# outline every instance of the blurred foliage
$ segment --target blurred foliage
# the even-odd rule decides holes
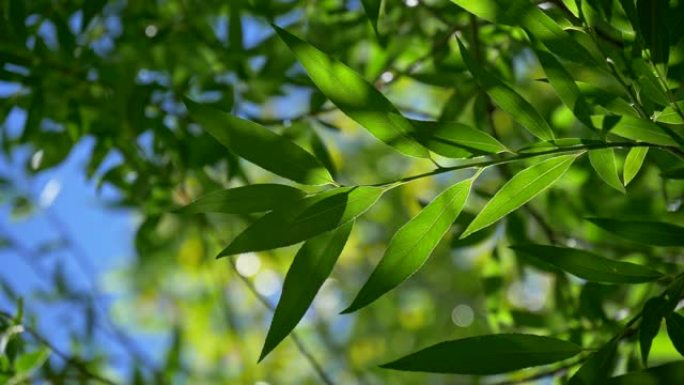
[[[27,316],[0,313],[0,380],[10,383],[44,380],[57,384],[109,383],[304,384],[479,384],[480,377],[387,370],[377,366],[442,341],[502,333],[536,334],[568,341],[586,349],[576,357],[558,364],[496,376],[493,380],[523,383],[528,377],[551,378],[554,383],[602,384],[604,379],[681,359],[682,336],[678,303],[684,290],[681,272],[684,117],[684,1],[608,0],[367,1],[185,0],[148,1],[88,0],[78,1],[0,0],[0,90],[1,142],[5,160],[21,152],[23,172],[33,177],[63,163],[76,146],[89,145],[90,154],[82,172],[99,187],[114,187],[116,196],[104,198],[109,207],[134,209],[141,216],[135,237],[136,263],[106,277],[129,293],[101,312],[97,294],[78,292],[58,267],[43,276],[53,290],[25,298],[28,307],[36,301],[80,303],[86,327],[73,331],[72,349],[47,360],[50,332],[40,335]],[[251,163],[277,155],[246,144],[225,149],[204,113],[189,116],[184,97],[214,109],[217,118],[251,120],[247,134],[263,127],[310,152],[340,185],[385,184],[392,187],[357,220],[337,263],[294,333],[257,364],[288,267],[298,251],[293,247],[248,250],[216,261],[214,257],[259,217],[254,211],[193,214],[176,211],[208,193],[255,184],[294,184]],[[487,165],[462,208],[425,265],[401,285],[355,313],[340,315],[378,264],[394,233],[442,191],[472,175],[463,164]],[[630,284],[601,274],[620,274],[619,265],[573,264],[508,248],[533,243],[585,250],[614,262],[631,262],[665,274],[648,283]],[[13,178],[2,176],[2,200],[17,218],[44,214],[45,208]],[[532,192],[518,184],[502,190],[504,183],[537,173],[547,157],[570,168]],[[111,321],[131,360],[122,370],[108,346],[97,346],[91,331]],[[681,362],[639,373],[637,380],[619,376],[610,383],[676,383],[682,375]],[[431,157],[407,158],[405,148],[378,137],[388,122],[419,133],[401,140]],[[168,335],[167,349],[146,360],[144,339],[131,341],[127,331]],[[2,245],[30,257],[57,248],[75,248],[78,240],[61,240],[29,250],[4,237]],[[311,44],[350,68],[325,67],[306,44]],[[485,135],[493,151],[463,145],[465,135]],[[292,222],[276,223],[263,240],[286,235]],[[315,198],[332,186],[293,185]],[[483,209],[489,201],[511,209],[497,216]],[[12,289],[2,282],[5,297],[20,301]],[[488,369],[493,373],[502,360],[493,354]],[[284,202],[282,211],[296,209],[297,203]],[[497,349],[498,340],[478,346]],[[409,176],[411,183],[391,184]]]

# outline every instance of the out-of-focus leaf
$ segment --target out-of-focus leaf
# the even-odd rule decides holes
[[[486,154],[490,154],[509,151],[505,146],[485,132],[473,128],[466,125],[454,122],[436,122],[411,120],[417,131],[416,138],[419,142],[432,151],[440,155],[451,158],[463,158],[473,155]]]
[[[542,245],[518,245],[510,247],[514,250],[525,253],[544,262],[551,264],[571,274],[589,281],[608,283],[641,283],[656,280],[662,277],[661,273],[644,266],[605,258],[584,250],[563,247]]]
[[[384,192],[385,188],[366,186],[336,188],[304,199],[287,206],[268,213],[241,232],[217,257],[237,254],[246,252],[267,250],[295,244],[317,235],[336,228],[361,215],[373,205]]]
[[[607,130],[611,133],[629,139],[636,140],[656,144],[670,146],[676,146],[680,144],[662,127],[655,124],[649,121],[635,117],[626,115],[619,116],[609,115],[594,115],[591,118],[595,126]]]
[[[570,168],[577,156],[576,154],[554,157],[540,162],[516,174],[505,184],[500,189],[485,206],[467,228],[461,236],[462,239],[477,231],[494,223],[506,215],[520,207],[551,186]]]
[[[49,348],[41,348],[33,352],[23,354],[16,358],[14,364],[15,371],[21,374],[27,375],[38,368],[43,365],[48,358],[51,352]]]
[[[370,22],[376,34],[379,38],[383,36],[382,35],[379,25],[379,20],[382,10],[384,7],[384,0],[361,0],[366,15]]]
[[[664,21],[668,12],[669,4],[669,0],[637,0],[636,5],[640,32],[646,45],[650,49],[651,59],[656,63],[662,63],[667,64],[669,55],[669,35]]]
[[[509,114],[528,131],[535,136],[543,140],[551,140],[555,138],[552,129],[535,108],[526,100],[502,81],[490,73],[482,69],[481,65],[475,62],[468,51],[460,40],[458,40],[459,48],[462,56],[469,70],[478,83],[482,86],[495,103],[503,110]]]
[[[354,223],[353,220],[335,230],[320,235],[305,242],[296,255],[292,264],[285,278],[282,294],[276,308],[268,334],[260,356],[259,361],[266,357],[294,328],[304,315],[318,291],[331,272],[346,243]]]
[[[441,193],[418,214],[398,230],[391,240],[380,262],[351,304],[343,313],[349,313],[366,306],[410,277],[426,262],[434,249],[449,229],[460,213],[467,199],[474,179],[470,178],[450,187]]]
[[[639,330],[639,339],[642,362],[646,365],[653,340],[658,333],[664,316],[667,305],[666,301],[661,297],[655,297],[648,300],[645,304],[642,311],[642,321]]]
[[[555,90],[562,101],[573,113],[580,121],[592,129],[593,125],[590,118],[591,112],[589,105],[581,93],[579,88],[570,74],[556,58],[551,54],[542,50],[537,50],[536,53],[542,67],[551,85]]]
[[[666,323],[668,335],[673,345],[677,350],[680,354],[684,356],[684,317],[677,313],[673,312],[666,317]]]
[[[304,197],[305,193],[300,190],[290,186],[277,184],[255,184],[228,189],[215,191],[207,194],[186,206],[177,210],[177,212],[186,214],[203,213],[223,213],[242,214],[263,212],[287,205]]]
[[[626,157],[623,169],[623,177],[625,186],[629,184],[637,174],[641,168],[648,152],[648,147],[632,147]]]
[[[670,223],[650,221],[633,221],[605,218],[588,218],[587,220],[599,227],[623,239],[648,245],[659,246],[684,246],[684,228]]]
[[[486,375],[504,373],[525,368],[549,364],[575,356],[581,351],[581,347],[569,342],[553,338],[533,335],[517,334],[497,334],[461,339],[443,342],[424,349],[380,367],[406,371]]]
[[[349,67],[281,28],[274,26],[278,35],[292,50],[314,83],[339,109],[366,129],[377,138],[406,155],[425,158],[429,157],[429,152],[421,145],[412,138],[415,130],[409,121],[403,117],[384,95]]]
[[[620,192],[625,193],[624,187],[618,176],[618,172],[615,160],[614,150],[611,148],[605,148],[601,149],[589,150],[589,159],[592,166],[601,179],[607,184]]]
[[[677,167],[664,171],[660,174],[662,178],[673,179],[684,179],[684,167]]]
[[[632,372],[619,376],[608,379],[605,383],[607,385],[671,385],[684,383],[684,361],[677,361],[636,372]]]
[[[596,385],[604,383],[612,372],[618,345],[616,342],[610,342],[591,355],[570,380],[569,379],[568,385]]]
[[[326,168],[312,155],[294,143],[258,124],[232,116],[217,109],[199,104],[186,98],[185,103],[192,116],[213,136],[222,144],[241,157],[276,174],[300,183],[320,185],[332,182],[332,177]]]

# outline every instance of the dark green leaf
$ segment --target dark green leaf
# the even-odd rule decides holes
[[[484,336],[467,338],[443,342],[424,349],[395,361],[381,366],[385,368],[407,371],[486,375],[504,373],[520,369],[548,364],[563,360],[574,356],[581,351],[580,347],[572,343],[554,338],[521,334],[496,334]]]
[[[570,380],[569,379],[568,385],[596,385],[603,384],[612,372],[618,345],[617,342],[610,342],[591,355]]]
[[[284,339],[294,328],[304,315],[318,291],[331,272],[346,243],[354,222],[353,220],[335,230],[320,235],[305,242],[297,253],[285,279],[281,296],[274,313],[273,319],[260,356],[259,362]]]
[[[366,306],[410,277],[426,262],[434,249],[449,229],[460,213],[465,204],[474,179],[471,178],[453,185],[440,194],[418,214],[398,230],[390,241],[382,259],[349,307],[343,313],[349,313]]]
[[[662,178],[673,179],[684,179],[684,167],[677,167],[675,168],[669,169],[665,171],[664,171],[660,174]]]
[[[401,115],[385,96],[349,67],[281,28],[274,26],[277,33],[295,54],[314,83],[339,109],[366,129],[378,139],[395,148],[406,155],[425,158],[429,157],[429,152],[412,138],[415,130],[409,121]]]
[[[384,7],[384,0],[363,0],[361,1],[367,17],[371,23],[372,26],[377,36],[380,37],[382,36],[379,25],[379,20],[382,10]]]
[[[509,151],[505,146],[485,132],[473,128],[466,125],[454,122],[436,122],[411,120],[411,122],[417,131],[416,138],[419,142],[432,151],[440,155],[451,158],[464,158],[472,155],[491,154]]]
[[[672,385],[684,383],[684,361],[677,361],[636,372],[627,373],[623,375],[611,378],[606,381],[604,385]]]
[[[519,245],[510,247],[514,250],[520,251],[553,265],[573,275],[593,282],[614,283],[641,283],[656,280],[662,277],[661,273],[644,266],[605,258],[584,250],[556,246],[536,245]]]
[[[221,213],[242,214],[263,212],[287,205],[304,197],[305,193],[300,190],[290,186],[277,184],[255,184],[223,190],[214,191],[205,195],[188,205],[177,210],[177,212],[186,214],[203,213]]]
[[[649,147],[634,147],[630,149],[630,150],[625,160],[623,171],[623,177],[625,186],[629,184],[640,170],[648,152]]]
[[[384,192],[385,188],[366,186],[337,188],[309,197],[285,207],[273,211],[260,218],[236,237],[227,248],[220,253],[218,257],[237,254],[246,252],[267,250],[295,244],[338,227],[361,215],[373,205]]]
[[[642,321],[639,330],[639,338],[642,361],[646,366],[648,360],[648,356],[651,348],[652,342],[658,333],[666,310],[667,304],[665,300],[661,297],[655,297],[648,300],[645,304],[642,311]]]
[[[534,107],[526,100],[511,88],[496,77],[490,73],[483,70],[481,65],[475,62],[468,51],[460,40],[458,42],[461,54],[469,70],[477,81],[497,105],[532,134],[537,137],[543,140],[550,140],[554,139],[554,135],[549,125]]]
[[[589,150],[589,159],[592,166],[601,179],[607,184],[620,192],[625,193],[624,187],[618,176],[618,172],[615,160],[614,150],[611,148],[605,148],[601,149]]]
[[[684,228],[669,223],[649,221],[633,221],[605,218],[588,218],[587,220],[601,228],[617,236],[629,241],[656,246],[684,246]]]
[[[300,183],[320,185],[332,182],[332,177],[326,168],[312,155],[294,143],[258,124],[238,118],[214,108],[205,106],[186,99],[185,103],[193,118],[199,122],[203,128],[234,153],[247,160],[276,174]]]
[[[670,339],[673,345],[681,355],[684,355],[684,317],[677,313],[673,312],[666,317],[666,321],[667,331]]]
[[[668,32],[664,21],[668,12],[668,8],[669,0],[637,0],[636,5],[640,32],[645,44],[650,49],[651,59],[656,63],[662,63],[667,64],[669,55],[669,43]]]
[[[571,166],[577,156],[573,154],[555,157],[540,162],[516,174],[505,184],[500,189],[485,206],[467,228],[461,236],[462,239],[477,231],[494,223],[511,212],[517,209],[554,184]]]

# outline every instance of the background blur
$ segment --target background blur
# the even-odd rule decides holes
[[[554,237],[571,246],[590,244],[635,261],[670,266],[659,250],[620,245],[583,221],[585,214],[666,215],[664,221],[681,222],[681,183],[660,184],[658,164],[670,161],[666,153],[653,153],[624,200],[596,177],[583,158],[556,187],[530,206],[551,224],[518,214],[463,241],[456,241],[467,214],[421,272],[370,307],[352,315],[339,315],[378,261],[391,235],[437,193],[466,174],[450,173],[392,190],[358,222],[336,268],[296,330],[306,355],[289,338],[261,364],[256,363],[272,314],[255,293],[274,306],[296,247],[217,260],[213,256],[252,219],[228,215],[180,216],[168,212],[210,191],[254,182],[283,181],[233,156],[188,119],[181,97],[185,95],[267,125],[311,150],[346,183],[373,183],[432,169],[429,160],[409,160],[381,144],[332,107],[312,85],[287,48],[272,33],[270,21],[291,30],[357,70],[376,85],[408,116],[424,119],[457,120],[479,127],[493,125],[505,145],[519,148],[529,141],[506,114],[490,109],[460,61],[451,34],[485,39],[481,54],[497,72],[524,93],[564,136],[582,136],[582,129],[546,83],[533,80],[544,76],[519,31],[483,24],[472,31],[471,16],[448,1],[387,1],[382,24],[374,31],[358,0],[286,1],[256,0],[78,1],[0,0],[0,247],[0,311],[15,315],[23,301],[25,323],[48,340],[54,351],[44,368],[34,373],[34,383],[90,383],[64,356],[75,357],[85,366],[119,383],[206,384],[321,384],[307,353],[338,384],[476,384],[471,377],[402,373],[379,369],[377,365],[438,341],[505,330],[543,331],[554,336],[577,336],[581,329],[594,328],[607,334],[657,289],[638,284],[627,290],[585,283],[539,270],[517,259],[505,246],[515,240]],[[507,176],[488,170],[466,210],[472,215]],[[665,335],[658,336],[651,355],[653,363],[678,357]],[[30,351],[46,344],[25,333],[20,349]]]

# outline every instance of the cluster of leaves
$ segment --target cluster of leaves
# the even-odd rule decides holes
[[[0,381],[4,384],[18,384],[25,383],[32,379],[33,374],[45,363],[51,353],[49,348],[45,347],[37,347],[21,337],[26,331],[22,321],[23,316],[21,303],[18,312],[14,317],[8,314],[0,313]]]
[[[136,270],[141,288],[158,284],[168,249],[181,247],[183,238],[162,229],[170,221],[182,221],[185,234],[200,230],[205,245],[214,234],[230,234],[234,224],[249,223],[218,255],[229,257],[301,244],[289,268],[259,359],[264,359],[293,331],[340,260],[346,245],[383,202],[397,211],[381,225],[389,229],[408,214],[413,216],[390,237],[378,237],[384,251],[365,281],[343,312],[359,314],[365,332],[389,333],[378,316],[399,318],[398,307],[384,307],[383,301],[400,291],[423,286],[436,298],[453,296],[455,268],[441,261],[438,269],[425,264],[433,253],[443,255],[445,242],[458,259],[469,250],[486,249],[486,266],[478,270],[488,322],[479,335],[443,341],[382,366],[403,371],[489,375],[550,364],[548,373],[572,384],[679,383],[684,375],[683,361],[647,368],[648,353],[663,324],[676,350],[684,354],[683,319],[676,310],[684,290],[680,258],[684,242],[681,209],[684,132],[684,27],[676,16],[684,11],[684,1],[554,1],[538,4],[529,0],[419,1],[414,8],[397,2],[365,0],[355,8],[342,1],[292,2],[234,0],[223,6],[217,2],[170,1],[166,3],[88,1],[41,12],[42,2],[3,1],[0,26],[2,78],[26,87],[0,106],[4,115],[20,107],[28,116],[19,136],[2,130],[5,153],[28,143],[35,151],[26,164],[32,172],[50,168],[65,159],[74,144],[86,137],[95,138],[86,174],[121,191],[120,205],[137,207],[145,216],[135,241],[142,268]],[[552,277],[555,309],[523,309],[506,300],[506,287],[523,279],[529,270]],[[309,95],[307,109],[299,113],[269,111],[272,101],[289,93],[288,87],[302,89]],[[245,46],[245,15],[269,33],[255,46]],[[431,334],[413,332],[422,347],[445,330],[436,326]],[[104,159],[115,152],[125,160],[102,170]],[[434,198],[418,210],[407,208],[434,191]],[[614,314],[625,309],[630,317],[625,324]],[[53,39],[46,38],[43,25],[53,25]],[[170,214],[205,190],[211,192]],[[230,214],[230,221],[217,220],[216,214]],[[362,137],[350,145],[345,140],[354,135]],[[371,135],[352,131],[358,124]],[[80,12],[78,24],[69,19]]]

